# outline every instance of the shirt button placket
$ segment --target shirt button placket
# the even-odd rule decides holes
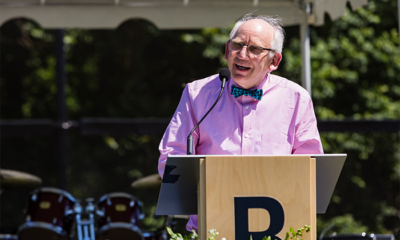
[[[243,127],[242,142],[243,140],[242,147],[242,154],[246,155],[249,154],[250,154],[251,138],[251,133],[250,135],[251,127],[251,113],[249,112],[250,108],[248,105],[243,108],[247,109],[245,110],[246,114],[242,115],[244,116],[243,123]]]

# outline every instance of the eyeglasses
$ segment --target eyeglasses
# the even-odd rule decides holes
[[[234,41],[231,38],[228,42],[228,46],[231,51],[238,51],[240,52],[244,46],[246,46],[248,52],[254,55],[259,55],[261,54],[263,50],[271,51],[275,52],[275,50],[254,45],[244,45],[243,43]]]

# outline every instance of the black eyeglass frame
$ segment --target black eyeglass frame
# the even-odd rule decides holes
[[[234,40],[230,39],[228,41],[228,45],[231,42],[238,43],[236,44],[241,44],[242,46],[243,47],[239,50],[232,50],[235,51],[241,51],[245,45],[248,48],[249,46],[252,46],[257,47],[262,49],[260,50],[264,50],[276,52],[276,50],[267,48],[265,48],[255,45],[246,45],[240,42],[232,41]],[[249,50],[247,48],[247,51]],[[252,54],[254,54],[253,52]]]

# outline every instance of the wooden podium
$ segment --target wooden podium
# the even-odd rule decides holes
[[[320,164],[325,165],[329,162],[320,155],[316,156],[304,155],[270,156],[227,156],[210,155],[206,156],[170,156],[168,159],[159,198],[156,215],[177,215],[198,214],[199,233],[200,239],[207,239],[207,231],[213,229],[218,230],[220,238],[224,237],[228,240],[250,240],[250,234],[254,240],[260,240],[265,236],[269,236],[273,239],[285,239],[286,232],[292,227],[296,230],[306,225],[311,225],[311,232],[304,235],[304,239],[316,240],[317,188],[317,157]],[[333,157],[330,162],[337,167],[325,166],[319,181],[323,182],[321,188],[323,193],[328,188],[329,200],[322,200],[325,210],[328,203],[346,156],[343,154],[340,159]]]

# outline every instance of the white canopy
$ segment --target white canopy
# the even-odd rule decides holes
[[[285,19],[284,26],[298,25],[304,22],[306,6],[311,6],[307,19],[308,24],[319,25],[324,24],[324,13],[328,13],[333,20],[339,17],[345,12],[347,2],[351,3],[352,8],[356,9],[367,3],[367,0],[0,0],[0,25],[13,18],[24,17],[34,20],[44,28],[51,28],[112,29],[117,27],[126,20],[136,18],[145,19],[153,23],[160,29],[193,29],[207,27],[226,27],[244,14],[254,11],[258,14],[277,15]]]

